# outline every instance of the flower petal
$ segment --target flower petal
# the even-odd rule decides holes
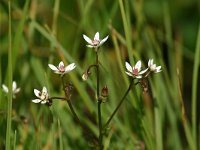
[[[102,41],[101,39],[99,46],[100,46],[104,43],[105,43],[109,36],[106,36]]]
[[[17,87],[17,85],[15,81],[13,81],[12,86],[13,92]]]
[[[69,72],[75,68],[76,67],[75,63],[73,63],[65,67],[65,73]]]
[[[149,59],[148,64],[149,67],[151,67],[153,63],[153,59]]]
[[[139,79],[143,77],[140,75],[136,76],[135,77]]]
[[[42,90],[42,93],[47,94],[48,92],[47,93],[47,88],[44,86]]]
[[[51,64],[48,64],[48,65],[50,68],[51,69],[54,71],[59,71],[57,67]]]
[[[10,92],[9,91],[7,86],[3,84],[2,87],[3,91],[6,93]]]
[[[95,40],[99,41],[99,32],[97,32],[94,37],[94,41]]]
[[[161,68],[161,66],[157,66],[159,67],[156,67],[156,69],[155,73],[158,73],[162,71]]]
[[[44,100],[40,102],[42,103],[40,104],[44,104],[48,101]]]
[[[134,74],[129,73],[131,72],[126,72],[125,70],[125,73],[129,76],[135,77],[132,75]]]
[[[92,40],[88,37],[85,35],[83,35],[83,37],[85,40],[87,42],[92,45]]]
[[[40,103],[42,101],[39,99],[33,99],[32,102],[35,103]]]
[[[139,72],[141,68],[141,61],[140,60],[136,63],[135,68],[136,70],[137,68]]]
[[[14,93],[18,93],[20,90],[20,88],[18,88],[13,91]]]
[[[139,72],[140,75],[144,74],[149,68],[146,69]]]
[[[62,68],[64,65],[63,61],[61,61],[58,66],[58,68]]]
[[[90,48],[94,48],[96,46],[89,45],[85,45]]]
[[[126,69],[130,72],[133,72],[133,70],[131,66],[128,62],[125,62]]]
[[[39,99],[40,97],[40,93],[42,92],[38,91],[40,90],[34,89],[34,93]]]

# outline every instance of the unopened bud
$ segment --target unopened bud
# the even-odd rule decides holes
[[[91,73],[89,72],[91,71],[87,70],[83,73],[82,78],[85,82],[86,81]]]
[[[66,83],[65,89],[65,93],[69,100],[71,98],[71,94],[73,87],[71,83],[67,84]]]
[[[108,88],[106,84],[102,89],[101,92],[101,98],[103,101],[104,103],[106,99],[107,99],[108,95]]]

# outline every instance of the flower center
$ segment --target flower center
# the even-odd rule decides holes
[[[62,66],[58,66],[60,67],[58,68],[60,72],[65,72],[65,68],[64,65],[60,65]]]
[[[132,75],[138,75],[139,72],[138,69],[134,69],[132,73],[134,74]]]
[[[95,39],[95,40],[92,41],[92,44],[96,46],[98,45],[100,41]]]

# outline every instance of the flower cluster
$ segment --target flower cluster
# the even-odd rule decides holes
[[[157,73],[161,72],[162,70],[161,71],[161,66],[155,66],[157,65],[153,63],[153,59],[149,59],[148,64],[148,68],[147,68],[143,70],[141,70],[142,65],[141,64],[141,60],[138,61],[135,65],[136,66],[132,66],[127,62],[125,62],[125,64],[127,71],[125,71],[126,74],[132,77],[137,78],[139,79],[143,77],[147,77],[148,76],[150,72]]]
[[[38,99],[33,99],[32,102],[35,103],[47,104],[51,105],[51,98],[50,98],[46,87],[44,86],[42,90],[40,91],[36,89],[34,89],[34,93],[37,98]],[[76,67],[75,63],[72,63],[66,66],[64,64],[62,60],[58,65],[59,66],[56,66],[52,64],[48,64],[49,68],[54,71],[55,74],[60,74],[62,76],[71,71]]]

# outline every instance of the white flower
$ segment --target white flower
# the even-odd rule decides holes
[[[109,36],[106,36],[105,39],[104,37],[102,41],[99,37],[99,33],[98,31],[95,35],[93,40],[92,40],[88,37],[85,35],[83,35],[83,37],[85,40],[86,41],[87,41],[89,45],[86,45],[87,47],[92,48],[99,47],[107,40]]]
[[[141,70],[141,61],[139,60],[136,64],[136,65],[132,67],[128,62],[125,63],[126,69],[127,69],[126,74],[133,77],[138,78],[142,78],[142,74],[144,74],[148,69],[148,68],[142,71]]]
[[[14,80],[12,84],[13,98],[15,98],[15,94],[17,94],[20,90],[20,88],[17,88],[17,84]],[[5,93],[9,93],[9,91],[8,87],[4,84],[3,83],[2,88]]]
[[[48,65],[54,72],[54,73],[58,74],[62,74],[63,75],[71,71],[76,67],[75,63],[70,64],[67,66],[66,67],[62,61],[61,61],[57,67],[51,64],[48,64]]]
[[[158,73],[162,71],[161,68],[161,66],[157,66],[156,68],[156,64],[153,64],[153,59],[149,59],[148,64],[148,66],[150,70],[151,71],[155,73]]]
[[[33,99],[32,102],[36,103],[40,103],[41,101],[41,104],[44,104],[48,102],[49,100],[48,92],[46,87],[43,87],[42,91],[40,91],[36,89],[34,89],[34,95],[35,93],[36,97],[39,97],[37,99]]]

